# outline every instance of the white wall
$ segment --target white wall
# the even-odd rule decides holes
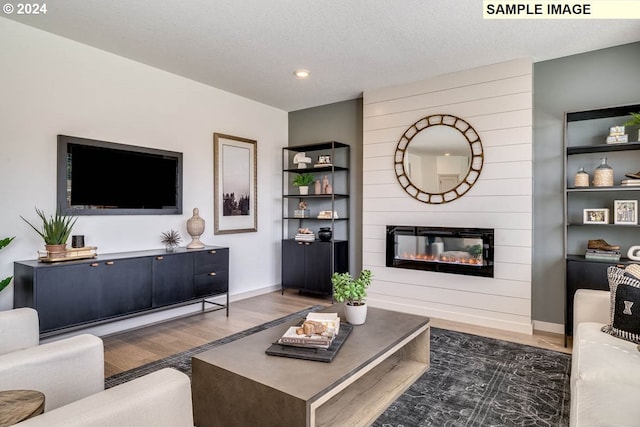
[[[375,277],[367,299],[371,305],[451,320],[521,332],[531,333],[532,189],[532,62],[527,58],[441,76],[423,81],[371,91],[364,92],[363,203],[363,268],[371,269]],[[393,169],[393,154],[399,139],[411,124],[429,114],[452,114],[465,119],[476,129],[482,141],[485,155],[482,173],[473,188],[460,199],[443,205],[428,205],[415,200],[405,193],[397,181]],[[385,225],[411,225],[495,228],[495,278],[487,278],[385,267]]]
[[[178,230],[187,242],[186,221],[197,206],[207,225],[202,240],[209,245],[230,246],[230,293],[234,295],[276,288],[280,280],[280,153],[288,138],[286,112],[84,45],[5,19],[0,19],[0,37],[3,47],[0,57],[0,180],[2,187],[2,202],[0,206],[0,237],[16,236],[15,241],[0,252],[0,279],[13,274],[13,261],[36,258],[36,251],[43,249],[43,241],[19,217],[36,220],[35,206],[50,213],[56,209],[56,134],[62,134],[184,152],[183,214],[168,216],[80,216],[73,234],[84,234],[87,245],[96,245],[100,254],[116,252],[161,248],[160,233],[172,228]],[[219,132],[257,140],[258,166],[258,232],[213,236],[213,132]],[[0,309],[11,308],[13,303],[13,283],[0,294]]]

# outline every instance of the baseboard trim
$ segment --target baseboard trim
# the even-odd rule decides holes
[[[549,332],[549,333],[564,334],[565,330],[564,324],[551,323],[547,322],[540,321],[534,320],[533,323],[533,327],[534,331]]]

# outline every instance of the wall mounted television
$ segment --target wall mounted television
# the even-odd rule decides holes
[[[72,215],[163,215],[182,214],[182,153],[63,135],[58,135],[57,158],[57,202],[61,212]]]

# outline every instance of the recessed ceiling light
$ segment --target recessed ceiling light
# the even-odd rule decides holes
[[[450,156],[450,154],[451,153],[448,152],[444,153],[444,156]]]
[[[306,78],[310,75],[310,71],[303,69],[299,69],[294,71],[294,75],[299,78]]]

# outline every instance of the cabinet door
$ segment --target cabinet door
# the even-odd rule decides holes
[[[194,266],[192,253],[182,253],[180,254],[169,254],[161,256],[157,256],[153,258],[153,307],[157,307],[188,300],[193,298],[194,292],[193,284],[194,280]]]
[[[100,298],[101,304],[101,319],[140,311],[151,307],[151,261],[149,257],[143,258],[109,260],[101,262],[99,268],[101,280],[101,294]]]
[[[76,325],[95,320],[100,317],[100,302],[98,296],[100,292],[100,273],[99,262],[83,264],[36,268],[34,273],[35,277],[34,284],[35,290],[34,307],[38,312],[41,333],[65,327]]]
[[[195,272],[194,289],[195,297],[203,297],[228,292],[228,275],[229,251],[226,249],[218,249],[199,252],[194,254]]]
[[[306,284],[305,289],[311,292],[316,292],[330,294],[332,289],[331,278],[331,242],[313,242],[306,246],[305,260],[306,272]]]
[[[311,244],[307,242],[300,242],[292,240],[285,240],[282,242],[283,248],[282,276],[282,288],[288,288],[305,289],[305,251],[306,247]]]

